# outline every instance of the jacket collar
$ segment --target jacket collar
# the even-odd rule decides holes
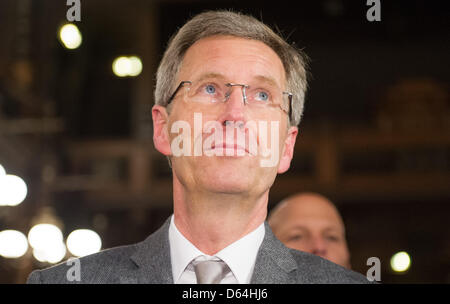
[[[282,244],[274,235],[270,227],[266,221],[265,223],[265,236],[257,256],[253,275],[251,281],[252,284],[279,284],[296,283],[296,276],[297,263],[291,254],[289,249]]]
[[[137,244],[137,251],[131,256],[131,260],[135,263],[138,268],[137,271],[137,276],[121,278],[122,282],[138,283],[169,284],[173,283],[170,255],[170,248],[168,234],[170,220],[170,216],[159,229],[142,242]]]
[[[137,272],[135,276],[125,276],[120,278],[121,283],[140,283],[169,284],[173,283],[171,260],[170,259],[170,247],[168,233],[170,222],[170,216],[165,222],[162,227],[148,237],[143,242],[136,244],[137,248],[131,259],[137,267]],[[289,249],[282,244],[274,235],[267,222],[265,222],[265,236],[257,255],[254,270],[251,281],[252,284],[261,284],[270,283],[283,284],[296,282],[295,271],[297,268],[297,263],[291,254]]]

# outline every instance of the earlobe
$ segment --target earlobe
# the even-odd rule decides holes
[[[152,109],[153,129],[153,139],[155,147],[158,151],[167,156],[171,154],[170,144],[170,140],[168,132],[168,115],[165,107],[159,105],[155,105]]]
[[[283,152],[282,156],[281,156],[277,172],[280,174],[285,172],[289,169],[292,158],[293,158],[294,150],[296,139],[298,132],[298,128],[294,126],[289,128],[289,130],[286,138],[284,143]]]

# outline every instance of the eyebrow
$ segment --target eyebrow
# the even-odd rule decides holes
[[[205,80],[203,79],[212,79],[210,78],[219,79],[225,81],[225,76],[223,74],[212,72],[207,72],[209,73],[201,74],[201,76],[197,79],[193,81],[198,82]]]
[[[334,232],[336,233],[345,235],[345,228],[344,230],[338,227],[328,227],[323,230],[324,233]]]
[[[203,74],[197,79],[193,81],[198,82],[199,82],[204,80],[213,78],[214,79],[219,79],[225,81],[226,81],[226,77],[223,74],[214,72],[209,72],[204,74]],[[269,85],[274,86],[279,88],[280,87],[274,78],[267,76],[262,75],[258,75],[253,77],[254,80],[262,81],[269,84]]]
[[[309,231],[307,230],[309,229],[304,226],[300,225],[296,225],[291,227],[286,231],[297,231],[301,230],[304,231]]]
[[[274,78],[262,75],[258,75],[254,77],[254,78],[260,81],[266,82],[267,83],[272,86],[274,86],[280,88],[280,86],[276,81]]]

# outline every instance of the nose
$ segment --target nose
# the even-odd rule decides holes
[[[312,240],[312,253],[319,256],[325,257],[327,253],[327,248],[324,240],[320,237],[314,237]]]
[[[222,125],[226,125],[226,123],[231,121],[236,122],[240,121],[245,122],[246,117],[245,116],[246,110],[244,98],[244,86],[231,86],[224,105],[224,109],[220,116],[219,121]]]

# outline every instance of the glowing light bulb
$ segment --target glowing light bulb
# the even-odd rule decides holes
[[[65,256],[66,254],[66,248],[64,243],[62,242],[56,242],[46,247],[42,247],[34,248],[33,251],[33,255],[38,261],[43,262],[47,262],[53,264],[60,262]]]
[[[82,37],[81,33],[76,25],[72,24],[66,24],[61,27],[61,28],[59,32],[59,38],[63,45],[68,49],[75,49],[79,47],[81,45],[82,41]]]
[[[393,255],[390,262],[391,264],[391,268],[396,272],[403,272],[409,269],[410,265],[411,265],[411,261],[410,257],[408,253],[404,251],[397,253]]]
[[[142,62],[140,58],[136,56],[131,56],[130,58],[129,56],[130,65],[129,76],[137,76],[141,73],[142,69]]]
[[[16,206],[23,202],[27,195],[27,186],[25,182],[20,177],[13,175],[0,175],[0,206]]]
[[[39,261],[43,262],[56,263],[60,261],[65,257],[66,253],[66,249],[65,245],[63,241],[63,236],[61,230],[56,226],[52,224],[47,224],[38,224],[31,228],[28,234],[28,241],[33,249],[33,256]]]
[[[79,257],[95,253],[100,251],[102,244],[100,236],[94,231],[87,229],[74,230],[74,231],[70,233],[67,239],[67,247],[70,252],[74,255]]]
[[[130,69],[131,63],[127,57],[122,56],[117,58],[113,61],[113,71],[116,76],[123,77],[128,76],[128,74]]]
[[[28,240],[32,248],[41,248],[56,243],[63,242],[63,236],[61,230],[56,226],[52,224],[38,224],[31,228],[28,234]]]
[[[0,232],[0,255],[6,258],[18,258],[23,256],[27,252],[28,248],[28,243],[26,237],[22,232],[14,230],[5,230]]]
[[[121,56],[116,58],[113,62],[112,66],[113,72],[116,76],[121,77],[126,77],[128,76],[133,77],[138,76],[141,72],[143,67],[142,62],[140,58],[136,56],[132,56],[128,57],[124,56]]]

